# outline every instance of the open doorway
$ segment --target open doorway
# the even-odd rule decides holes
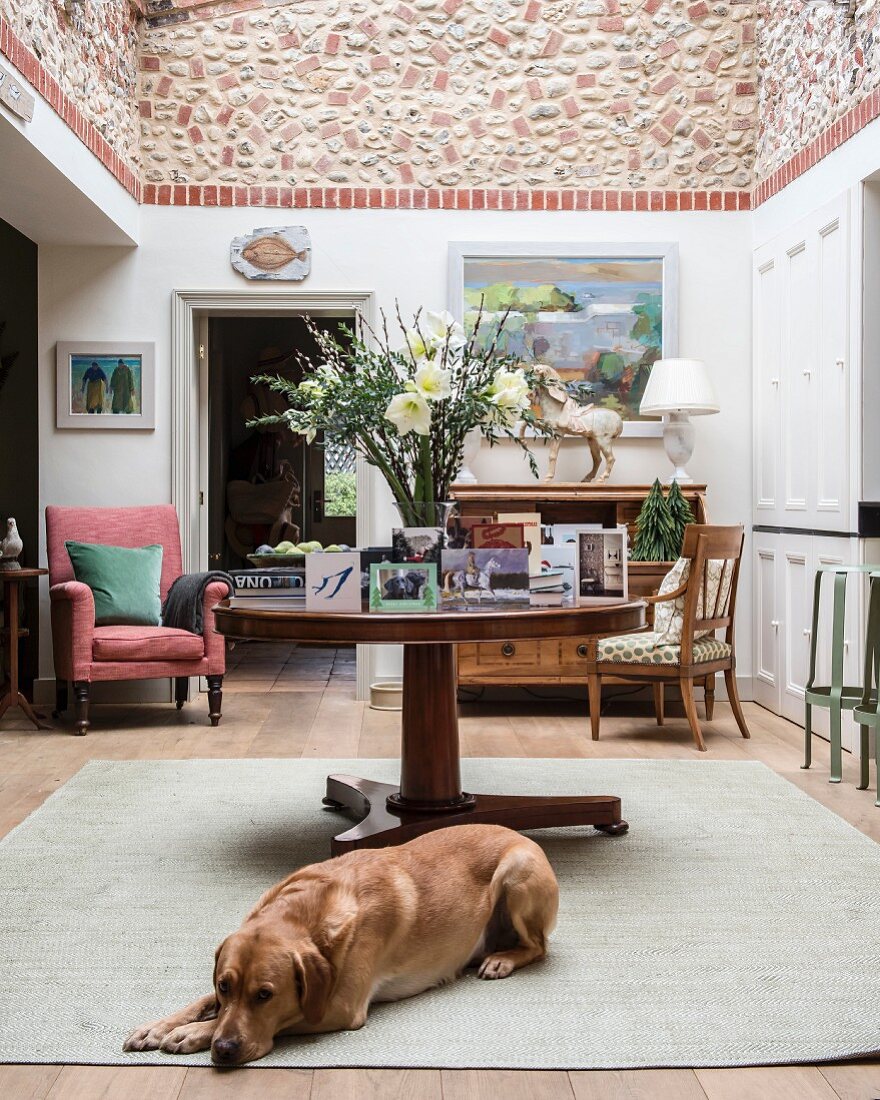
[[[260,547],[307,543],[354,546],[357,541],[356,452],[348,445],[326,445],[320,436],[311,443],[283,428],[249,428],[248,419],[285,410],[287,402],[264,385],[251,381],[257,374],[279,374],[295,383],[303,379],[298,354],[314,360],[320,355],[303,313],[271,316],[222,315],[207,319],[207,418],[208,454],[207,535],[209,568],[231,571],[254,569],[248,556]],[[311,691],[333,686],[353,688],[354,650],[320,650],[305,646],[252,643],[238,645],[229,660],[227,686],[231,690],[302,690],[306,681]],[[351,316],[317,316],[312,321],[344,345],[347,339],[343,326],[352,321]]]
[[[209,428],[208,557],[212,569],[248,568],[247,555],[263,544],[318,542],[325,545],[356,543],[356,454],[352,446],[326,446],[320,436],[311,444],[286,429],[252,429],[246,423],[253,417],[284,410],[286,403],[266,386],[252,383],[254,374],[278,374],[297,383],[303,378],[296,353],[314,358],[318,352],[303,315],[267,317],[227,316],[210,318],[208,333],[208,414]],[[321,317],[314,321],[344,344],[343,318]]]

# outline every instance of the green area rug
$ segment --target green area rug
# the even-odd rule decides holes
[[[876,1053],[880,1044],[880,847],[759,763],[484,759],[463,761],[465,790],[619,794],[630,833],[613,839],[584,828],[533,833],[546,850],[562,888],[560,917],[547,960],[500,982],[481,982],[474,975],[407,1001],[375,1007],[362,1031],[283,1040],[259,1066],[340,1066],[480,1067],[559,1069],[740,1065],[831,1060]],[[135,1025],[174,1010],[210,989],[214,949],[268,886],[305,863],[327,858],[331,834],[345,827],[344,818],[321,809],[324,775],[333,770],[395,781],[396,760],[296,760],[91,762],[0,844],[0,1061],[118,1064],[206,1064],[207,1053],[178,1059],[161,1053],[123,1055],[122,1040]]]

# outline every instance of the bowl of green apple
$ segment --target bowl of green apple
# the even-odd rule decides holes
[[[333,544],[325,547],[318,541],[313,540],[297,543],[283,541],[274,547],[267,545],[260,546],[251,554],[247,555],[247,560],[258,567],[299,566],[303,565],[306,555],[313,553],[325,553],[340,552],[348,550],[349,546]]]

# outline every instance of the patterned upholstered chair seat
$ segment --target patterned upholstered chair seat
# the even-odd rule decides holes
[[[597,660],[626,664],[651,665],[677,665],[681,663],[681,646],[665,643],[662,633],[648,631],[609,637],[598,640]],[[697,664],[729,657],[732,651],[730,645],[712,635],[693,639],[692,662]]]

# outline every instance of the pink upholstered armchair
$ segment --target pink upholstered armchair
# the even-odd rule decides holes
[[[93,591],[75,579],[65,540],[135,548],[157,543],[164,546],[160,586],[163,603],[171,584],[183,573],[178,520],[173,505],[119,508],[46,507],[46,519],[53,647],[56,684],[56,717],[67,709],[68,681],[73,683],[76,706],[76,734],[84,735],[89,729],[89,689],[92,682],[175,677],[175,699],[179,710],[187,699],[189,676],[207,676],[210,722],[215,727],[221,718],[222,681],[225,670],[224,638],[215,631],[212,608],[228,594],[225,584],[213,582],[205,589],[203,635],[161,626],[96,626]]]

